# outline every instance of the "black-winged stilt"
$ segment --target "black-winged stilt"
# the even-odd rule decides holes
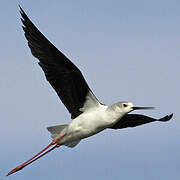
[[[47,128],[51,133],[53,140],[50,144],[34,156],[24,163],[18,166],[8,173],[7,176],[16,172],[20,170],[59,146],[64,145],[71,147],[75,146],[83,139],[98,133],[103,130],[107,128],[118,129],[129,127],[133,127],[148,123],[155,121],[162,121],[162,122],[170,120],[172,118],[173,114],[164,117],[159,119],[152,118],[144,115],[138,114],[127,114],[133,110],[148,109],[152,109],[152,107],[136,107],[130,102],[125,101],[114,104],[110,106],[105,105],[100,103],[93,93],[90,89],[83,76],[79,69],[48,40],[35,26],[27,16],[20,6],[20,12],[22,17],[23,29],[30,48],[33,55],[39,60],[39,64],[43,70],[45,74],[46,78],[54,89],[61,100],[71,114],[72,122],[69,124],[53,126]],[[47,149],[54,145],[51,149]]]

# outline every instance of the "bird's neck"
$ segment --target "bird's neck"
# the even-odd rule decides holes
[[[113,122],[115,123],[120,119],[127,113],[123,111],[122,111],[117,104],[114,104],[112,105],[107,108],[107,112],[112,119]]]

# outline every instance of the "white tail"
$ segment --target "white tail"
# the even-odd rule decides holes
[[[65,125],[59,125],[47,127],[47,130],[51,133],[51,137],[54,139],[62,133],[62,131],[66,129],[67,126],[68,128],[68,124],[63,124]]]
[[[63,124],[65,125],[59,125],[47,127],[47,130],[51,133],[51,137],[54,139],[58,136],[63,132],[63,129],[65,131],[68,126],[68,124]],[[73,148],[74,147],[81,141],[79,140],[77,141],[75,141],[64,144],[65,146]]]

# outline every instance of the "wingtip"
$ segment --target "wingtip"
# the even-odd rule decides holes
[[[19,5],[18,4],[19,10],[19,12],[22,13],[23,11],[22,7]]]
[[[21,16],[20,19],[24,26],[21,27],[27,27],[26,26],[26,22],[29,22],[27,21],[32,22],[30,20],[20,5],[18,5],[19,7],[19,11]],[[25,28],[23,28],[23,29],[24,29]]]
[[[166,116],[158,120],[164,122],[168,121],[173,117],[173,113],[171,114]]]
[[[23,18],[24,19],[27,15],[26,14],[20,5],[18,5],[19,9],[19,11],[21,15]]]
[[[174,114],[173,113],[169,115],[169,119],[171,119],[172,118]]]
[[[23,10],[20,4],[18,4],[18,6],[21,12],[22,11],[23,13]]]

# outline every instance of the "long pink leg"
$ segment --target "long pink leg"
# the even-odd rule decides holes
[[[43,156],[54,149],[55,148],[60,146],[58,145],[57,145],[52,148],[44,153],[43,153],[43,152],[53,145],[57,143],[60,139],[62,139],[65,135],[61,136],[60,136],[52,141],[52,142],[38,153],[31,158],[27,160],[27,161],[20,165],[15,168],[8,173],[7,176],[8,176],[22,169],[26,166],[30,164],[36,160]],[[44,154],[40,155],[42,153]],[[37,157],[38,156],[40,157]],[[35,158],[37,159],[34,159]]]
[[[40,158],[50,152],[54,149],[60,147],[60,145],[56,145],[50,149],[42,154],[31,161],[26,164],[23,168],[28,165],[32,163]]]

